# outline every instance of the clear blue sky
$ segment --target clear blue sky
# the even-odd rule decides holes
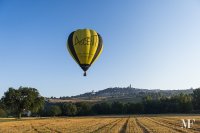
[[[43,96],[70,96],[94,90],[94,91],[117,86],[124,87],[130,84],[134,87],[140,88],[159,89],[183,89],[200,87],[200,0],[151,0],[153,1],[145,0],[81,0],[0,0],[0,97],[10,87],[18,88],[20,86],[28,86],[37,88]],[[81,68],[76,64],[69,54],[66,48],[66,41],[70,32],[80,28],[90,28],[95,30],[100,33],[104,41],[104,51],[100,57],[89,70],[87,77],[83,77]]]

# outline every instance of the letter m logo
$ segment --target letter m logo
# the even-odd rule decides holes
[[[189,119],[185,120],[186,119],[181,119],[182,123],[182,127],[180,128],[192,128],[190,127],[194,124],[195,120],[196,119],[191,119],[193,120]]]

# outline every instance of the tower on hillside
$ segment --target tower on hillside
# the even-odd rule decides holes
[[[132,87],[131,84],[127,87],[130,88]]]

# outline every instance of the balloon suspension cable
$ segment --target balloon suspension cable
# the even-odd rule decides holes
[[[83,76],[87,76],[87,75],[85,70]]]

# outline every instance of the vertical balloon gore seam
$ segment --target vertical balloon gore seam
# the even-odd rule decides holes
[[[100,34],[97,33],[99,38],[99,43],[95,54],[91,62],[91,65],[93,63],[99,54],[102,48],[102,43],[103,41],[100,35]]]
[[[69,35],[68,39],[68,43],[69,49],[71,52],[74,58],[78,63],[79,65],[80,63],[80,62],[74,48],[73,43],[73,36],[74,32],[73,32]]]

